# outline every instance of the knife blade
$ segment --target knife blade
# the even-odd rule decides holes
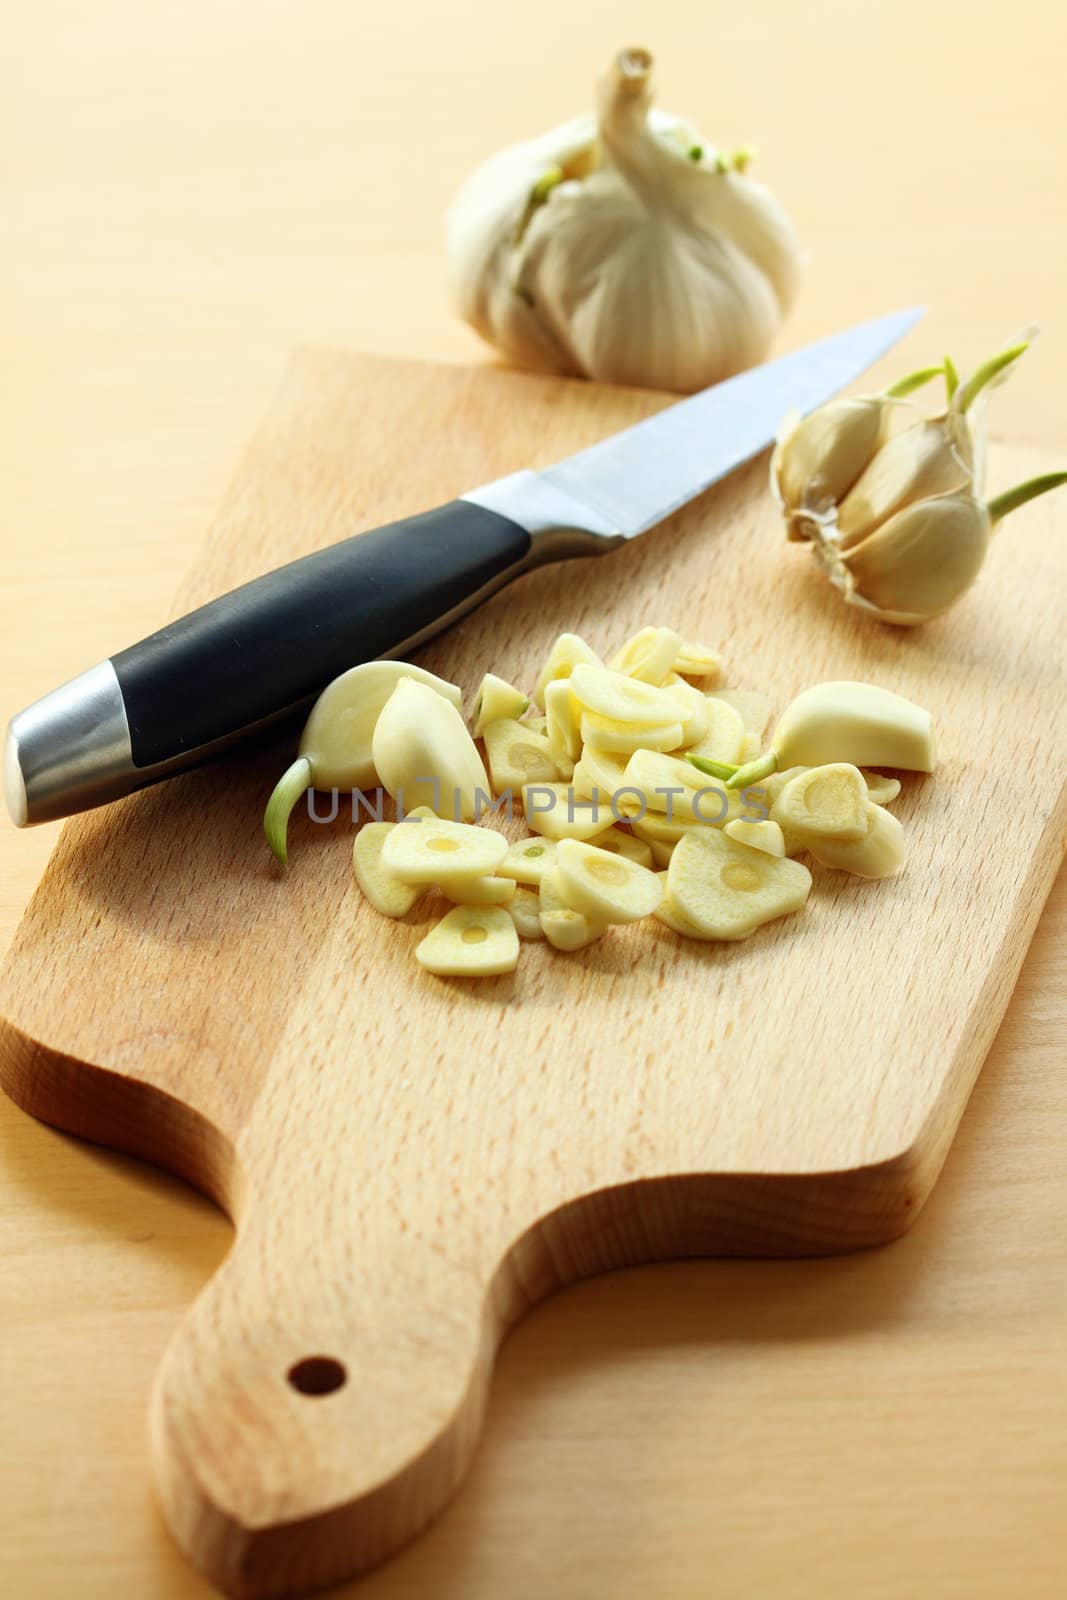
[[[13,821],[20,827],[48,821],[115,800],[194,765],[314,698],[332,678],[363,660],[404,656],[529,570],[554,561],[608,552],[650,528],[768,447],[787,411],[809,412],[839,392],[908,332],[923,312],[914,307],[841,332],[700,392],[546,469],[521,471],[473,490],[449,504],[348,539],[284,566],[220,597],[83,673],[16,715],[9,724],[4,757],[5,798]]]

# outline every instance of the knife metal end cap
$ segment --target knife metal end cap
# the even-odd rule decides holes
[[[133,761],[129,725],[121,689],[112,662],[106,660],[42,698],[13,718],[7,732],[4,760],[4,787],[6,803],[13,822],[19,828],[65,817],[118,797],[137,786],[137,770]]]

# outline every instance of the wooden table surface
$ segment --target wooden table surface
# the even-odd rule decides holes
[[[586,107],[592,80],[619,43],[645,42],[658,54],[662,101],[722,139],[758,143],[760,172],[791,206],[811,256],[790,342],[919,298],[932,312],[907,354],[970,363],[1033,318],[1047,331],[995,408],[997,432],[1067,453],[1064,159],[1067,154],[1067,22],[1059,0],[1019,0],[1009,9],[970,0],[898,0],[890,11],[818,0],[731,8],[679,2],[654,21],[636,3],[368,5],[361,0],[189,0],[183,7],[42,0],[10,11],[0,72],[0,367],[0,511],[5,572],[0,598],[0,715],[157,625],[294,342],[468,362],[485,358],[475,339],[451,319],[442,284],[439,216],[460,177],[496,146]],[[855,1596],[1043,1600],[1067,1588],[1067,1272],[1066,881],[1060,877],[937,1192],[911,1234],[885,1251],[814,1263],[709,1262],[648,1268],[589,1283],[539,1308],[511,1337],[501,1358],[482,1455],[457,1502],[417,1545],[348,1593],[376,1600],[513,1597],[828,1600]],[[174,1550],[150,1502],[143,1414],[152,1376],[174,1325],[227,1248],[229,1225],[182,1185],[33,1123],[0,1100],[0,1594],[73,1600],[119,1593],[188,1600],[210,1592]],[[0,831],[0,940],[8,941],[56,833]]]

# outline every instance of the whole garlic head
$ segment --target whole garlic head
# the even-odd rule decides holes
[[[651,56],[641,49],[620,52],[600,87],[597,117],[581,117],[494,156],[461,189],[447,220],[447,252],[451,291],[458,311],[482,336],[518,364],[610,382],[691,392],[734,374],[762,360],[794,298],[802,255],[792,223],[772,194],[745,174],[746,151],[728,160],[678,118],[651,110]]]
[[[961,597],[979,574],[995,524],[1008,512],[1067,480],[1061,472],[1032,480],[987,502],[983,499],[984,447],[983,406],[988,389],[1004,379],[1029,345],[1023,339],[989,359],[961,386],[950,362],[910,374],[883,394],[833,402],[802,421],[788,420],[771,461],[771,482],[791,539],[810,541],[813,553],[845,600],[887,622],[910,627],[941,614]],[[949,403],[940,412],[926,413],[904,397],[938,374],[945,377]]]

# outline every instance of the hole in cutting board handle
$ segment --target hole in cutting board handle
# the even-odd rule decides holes
[[[287,1377],[290,1385],[301,1394],[314,1397],[327,1395],[341,1388],[347,1380],[346,1367],[339,1361],[329,1356],[310,1356],[297,1362],[288,1370]]]

